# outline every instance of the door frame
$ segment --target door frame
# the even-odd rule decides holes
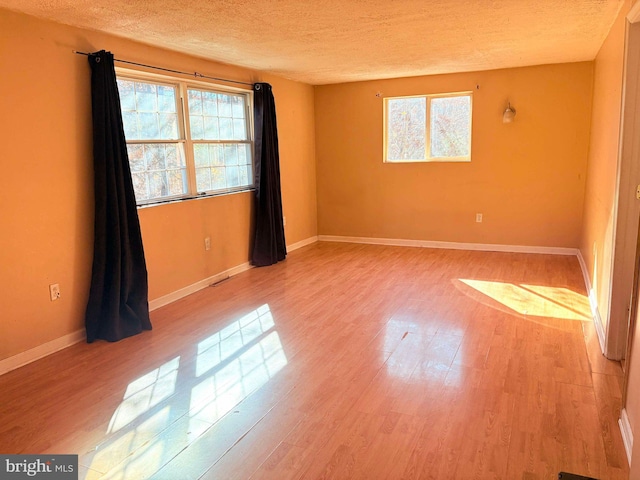
[[[604,354],[608,359],[619,360],[626,358],[630,328],[630,311],[633,303],[632,298],[635,294],[633,290],[637,240],[640,215],[640,203],[636,197],[636,189],[640,182],[640,1],[631,8],[626,18],[622,98],[620,133],[616,187],[613,215],[613,245],[609,293],[609,308],[605,339]]]
[[[639,310],[638,283],[640,279],[640,266],[638,262],[640,258],[640,203],[637,198],[636,191],[640,181],[640,1],[636,3],[626,15],[621,113],[615,197],[613,206],[612,255],[610,278],[608,319],[603,350],[606,357],[615,360],[625,359],[624,367],[620,419],[618,421],[629,465],[631,464],[634,443],[631,423],[626,411],[630,366],[637,314]]]

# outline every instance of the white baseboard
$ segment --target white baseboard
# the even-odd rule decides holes
[[[623,442],[629,465],[631,465],[632,455],[633,439],[633,435],[629,419],[627,415],[626,409],[623,408],[621,412],[621,417],[618,422],[622,436]]]
[[[170,293],[149,301],[149,310],[153,311],[159,308],[167,305],[185,297],[205,288],[213,284],[253,268],[248,261],[242,264],[231,268],[206,278]]]
[[[595,328],[603,356],[605,353],[605,342],[606,336],[603,325],[601,316],[599,312],[599,308],[596,293],[592,287],[588,270],[586,263],[579,249],[577,255],[577,256],[582,272],[585,285],[587,291],[593,319]]]
[[[249,261],[221,272],[158,298],[154,299],[149,302],[149,309],[152,311],[169,304],[194,293],[211,285],[253,268]],[[287,246],[287,251],[290,252],[318,241],[318,237],[314,236]]]
[[[2,360],[0,360],[0,375],[8,372],[87,339],[86,338],[85,328],[33,348]],[[207,287],[212,284],[233,276],[252,268],[249,261],[240,265],[236,266],[171,293],[150,301],[149,306],[150,311],[154,310],[173,302]],[[318,241],[318,236],[314,236],[287,246],[288,252],[293,251]]]
[[[451,249],[485,251],[565,255],[577,256],[583,276],[586,288],[589,293],[589,300],[594,324],[601,350],[605,355],[605,340],[606,336],[599,310],[596,295],[591,285],[587,267],[583,257],[579,249],[558,247],[522,246],[491,244],[464,243],[398,239],[318,235],[318,241],[354,243],[383,245]]]
[[[576,256],[579,250],[575,248],[511,245],[467,243],[436,241],[399,239],[364,237],[332,236],[331,235],[318,235],[318,241],[369,244],[395,246],[401,246],[431,248],[465,250],[503,252],[566,255]]]
[[[28,350],[7,358],[0,361],[0,375],[1,375],[56,352],[86,339],[85,329],[81,329],[69,334],[58,338]]]
[[[292,244],[287,246],[287,251],[290,252],[311,244],[317,242],[318,240],[318,236],[313,236],[308,238]]]

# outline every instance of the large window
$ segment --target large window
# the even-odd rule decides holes
[[[183,81],[159,81],[119,74],[118,82],[126,140],[137,204],[145,204],[168,200],[244,190],[253,187],[253,174],[251,122],[251,93],[243,90],[229,90],[191,84]]]
[[[384,100],[384,122],[385,131],[384,162],[466,161],[470,161],[471,149],[471,130],[472,96],[467,92],[441,95],[431,95],[404,97],[391,97]]]

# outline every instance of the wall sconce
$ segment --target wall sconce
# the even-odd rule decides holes
[[[503,114],[503,123],[512,123],[516,114],[516,110],[515,109],[511,107],[510,102],[509,102],[507,107]]]

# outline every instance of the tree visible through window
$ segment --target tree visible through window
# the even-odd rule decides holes
[[[131,172],[137,203],[142,204],[212,193],[223,193],[247,189],[253,187],[253,161],[250,125],[250,93],[242,91],[228,91],[189,85],[184,81],[166,82],[119,75],[117,80]]]
[[[177,90],[175,86],[155,84],[124,79],[117,80],[121,103],[122,115],[134,189],[138,203],[151,199],[183,195],[188,192],[187,176],[184,150],[178,125],[177,100]]]
[[[253,180],[250,143],[248,141],[245,98],[243,96],[188,88],[189,119],[191,127],[191,137],[194,143],[194,153],[197,191],[206,191],[237,187],[251,184]]]
[[[394,97],[385,99],[385,144],[384,161],[389,162],[452,161],[470,161],[471,147],[471,93],[457,93],[456,94],[415,96],[411,97]]]

